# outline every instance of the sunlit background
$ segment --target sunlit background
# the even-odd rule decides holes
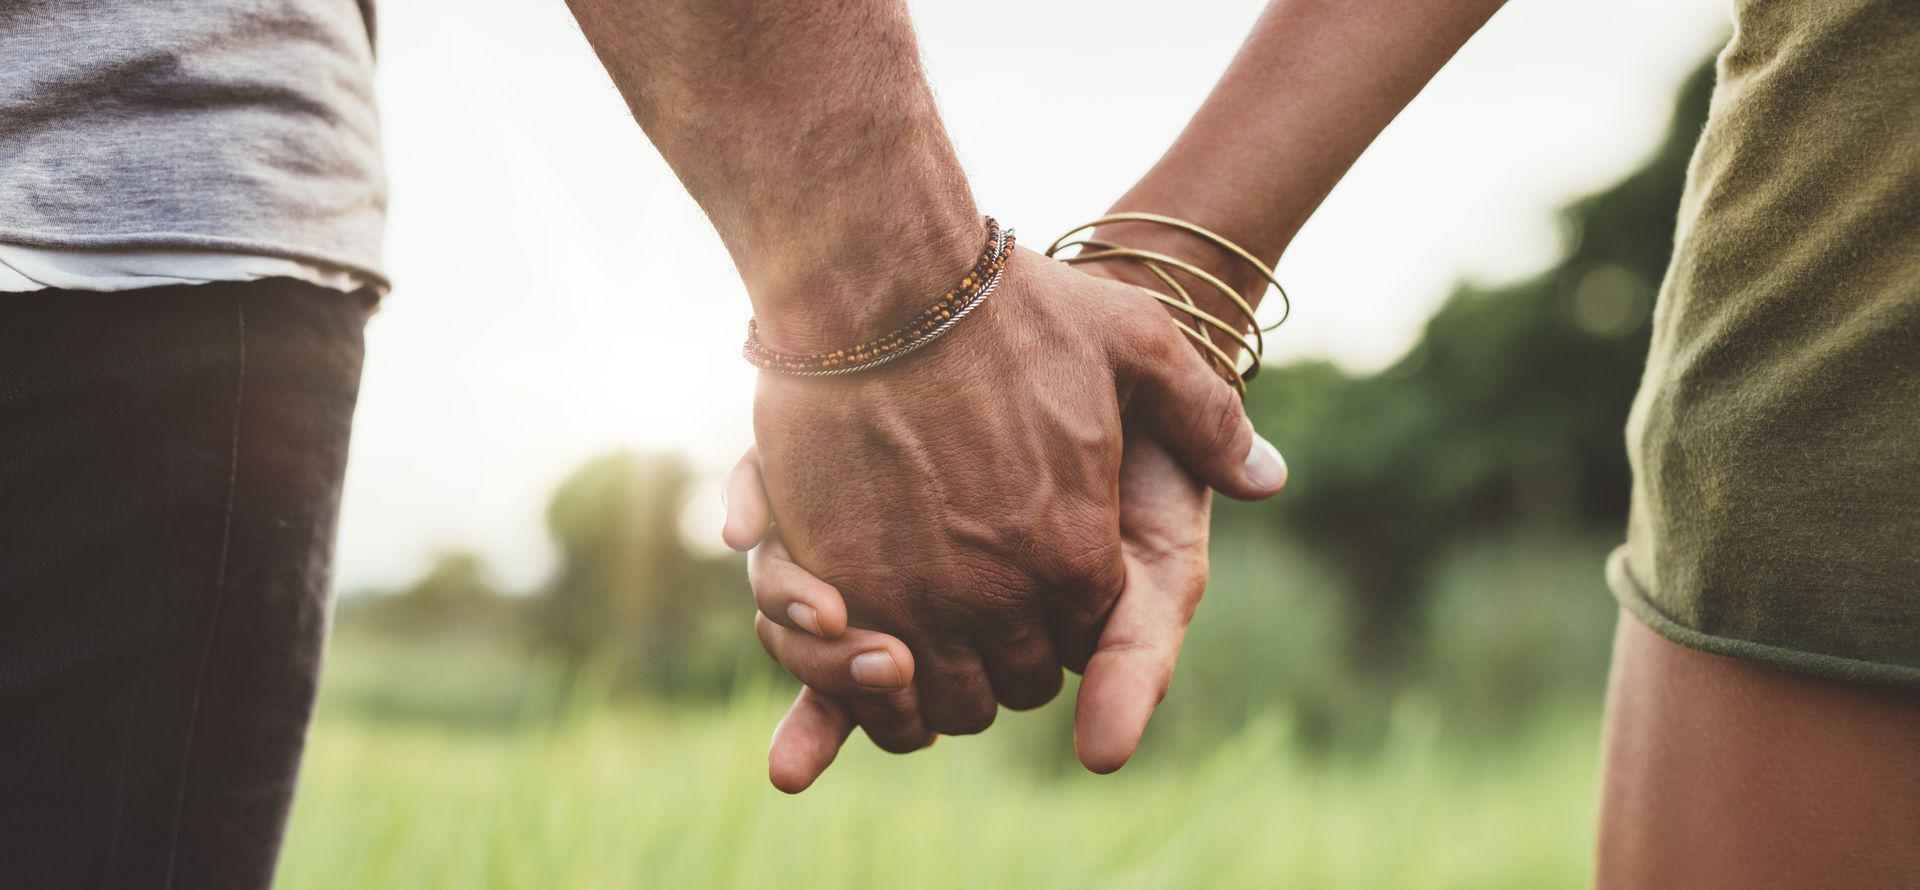
[[[709,474],[721,474],[750,442],[751,369],[737,356],[750,306],[718,238],[637,128],[560,0],[393,0],[382,5],[380,86],[393,195],[388,257],[396,289],[369,331],[369,353],[348,478],[338,566],[341,589],[405,583],[440,548],[480,549],[511,587],[535,585],[552,567],[540,511],[555,484],[588,457],[618,447],[683,449]],[[1644,158],[1662,134],[1673,88],[1727,28],[1725,0],[1515,0],[1492,21],[1370,149],[1299,236],[1279,267],[1298,305],[1269,358],[1321,355],[1354,369],[1377,369],[1401,355],[1458,277],[1499,281],[1547,262],[1562,243],[1553,212],[1570,197],[1598,188]],[[1264,5],[1258,0],[922,3],[913,4],[932,83],[982,207],[1039,242],[1102,211],[1157,158],[1202,99]],[[717,493],[704,519],[717,529]]]
[[[725,887],[1536,888],[1584,885],[1590,867],[1600,705],[1613,617],[1600,565],[1622,534],[1628,482],[1621,428],[1643,362],[1652,296],[1665,266],[1686,161],[1706,114],[1710,54],[1725,37],[1725,0],[1513,0],[1372,147],[1292,245],[1280,268],[1296,306],[1247,402],[1250,416],[1289,457],[1294,476],[1280,499],[1216,509],[1210,585],[1172,686],[1133,763],[1112,777],[1086,775],[1073,760],[1068,699],[904,758],[882,754],[857,735],[822,781],[799,798],[779,795],[763,776],[766,739],[796,686],[757,652],[741,559],[718,548],[718,478],[747,445],[753,372],[737,355],[749,306],[718,239],[634,124],[559,0],[392,0],[382,6],[380,80],[394,193],[389,258],[396,287],[372,324],[339,548],[341,601],[279,886],[478,890]],[[981,205],[1037,243],[1100,212],[1157,158],[1217,77],[1263,4],[1258,0],[927,3],[913,4],[932,81]]]

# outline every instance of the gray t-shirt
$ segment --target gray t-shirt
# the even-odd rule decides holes
[[[0,242],[44,247],[201,249],[276,257],[343,268],[383,283],[380,253],[386,198],[374,104],[371,0],[0,0]]]

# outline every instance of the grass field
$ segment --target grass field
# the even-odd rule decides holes
[[[324,716],[316,728],[280,878],[283,888],[543,888],[1079,887],[1544,888],[1581,885],[1588,870],[1596,744],[1591,718],[1552,720],[1497,750],[1462,751],[1438,742],[1413,719],[1365,759],[1331,762],[1300,755],[1282,724],[1258,721],[1219,743],[1212,755],[1175,767],[1162,762],[1104,777],[1064,772],[1050,777],[1004,766],[1011,752],[987,738],[949,739],[913,757],[891,757],[858,740],[819,786],[798,797],[781,796],[764,781],[764,745],[781,703],[758,693],[712,710],[615,708],[576,714],[556,723],[485,730]],[[1052,707],[1014,721],[1063,721],[1064,708]]]
[[[819,785],[797,798],[776,793],[765,780],[764,748],[793,686],[750,672],[721,700],[663,702],[608,692],[592,671],[569,688],[552,663],[511,645],[460,631],[434,639],[362,633],[346,621],[334,644],[281,872],[283,890],[601,890],[605,888],[1369,888],[1554,888],[1586,885],[1594,814],[1598,701],[1612,611],[1596,575],[1607,540],[1531,538],[1464,548],[1437,571],[1423,654],[1407,686],[1370,687],[1341,666],[1333,591],[1298,560],[1271,547],[1216,546],[1217,582],[1191,633],[1176,685],[1133,765],[1113,776],[1092,776],[1072,765],[1071,690],[1039,712],[1003,715],[987,735],[942,740],[929,751],[901,758],[880,753],[858,735]]]

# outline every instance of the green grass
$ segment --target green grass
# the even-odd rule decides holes
[[[1591,717],[1549,720],[1503,749],[1463,751],[1438,741],[1430,717],[1401,718],[1383,748],[1351,761],[1304,756],[1277,721],[1255,721],[1200,758],[1107,776],[1007,769],[1019,753],[986,737],[943,740],[929,751],[906,757],[885,756],[858,738],[819,785],[797,798],[775,792],[764,778],[764,747],[781,703],[769,694],[747,694],[726,708],[610,708],[493,730],[323,714],[315,729],[281,873],[281,888],[536,888],[1085,887],[1539,888],[1581,885],[1588,871],[1596,745]],[[1065,721],[1058,706],[1013,721]]]
[[[1072,765],[1071,690],[1039,712],[1002,715],[991,731],[902,758],[880,753],[859,735],[814,790],[788,798],[766,784],[764,747],[793,687],[769,680],[757,651],[726,701],[664,703],[606,693],[613,680],[589,669],[570,695],[556,666],[512,641],[460,628],[387,632],[342,615],[282,866],[282,890],[522,890],[629,888],[1365,888],[1369,889],[1584,887],[1590,870],[1600,693],[1613,610],[1597,571],[1612,538],[1536,534],[1471,542],[1435,568],[1410,675],[1391,685],[1356,677],[1340,647],[1345,626],[1338,585],[1295,552],[1263,541],[1216,541],[1214,588],[1193,627],[1173,689],[1133,764],[1114,776],[1094,777]],[[739,595],[734,616],[744,629],[751,606]]]

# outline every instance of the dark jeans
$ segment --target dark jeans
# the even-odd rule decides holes
[[[284,280],[103,293],[49,291],[0,295],[0,888],[163,888],[213,890],[268,887],[291,801],[330,614],[330,565],[369,300]]]

